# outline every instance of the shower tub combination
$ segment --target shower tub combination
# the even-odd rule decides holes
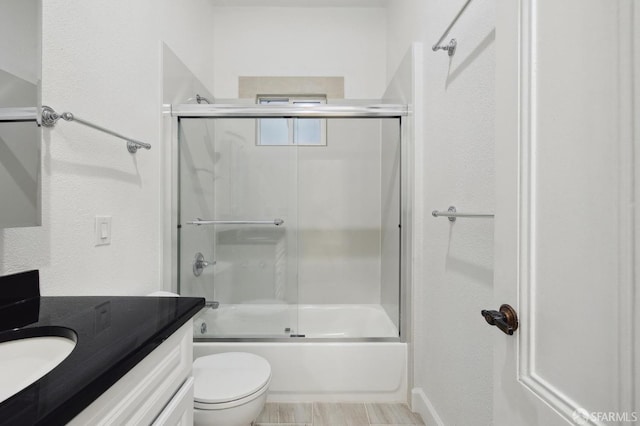
[[[401,117],[406,115],[406,107],[395,105],[249,105],[236,102],[231,105],[174,105],[171,112],[176,130],[178,188],[175,227],[178,292],[183,295],[205,297],[209,303],[194,322],[194,357],[229,351],[251,352],[266,358],[272,366],[270,401],[407,401],[407,347],[401,332],[401,181]]]
[[[268,399],[273,402],[302,401],[346,401],[363,402],[406,401],[406,344],[398,341],[398,331],[382,308],[374,305],[280,305],[238,304],[234,305],[222,305],[217,309],[205,309],[195,321],[194,357],[230,351],[250,352],[262,356],[271,363],[273,375]],[[205,336],[237,336],[229,339],[214,339]],[[289,337],[291,332],[305,337]],[[298,322],[297,330],[288,325]]]

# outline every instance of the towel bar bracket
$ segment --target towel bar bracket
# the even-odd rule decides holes
[[[457,47],[457,43],[456,39],[451,39],[451,40],[448,45],[434,45],[432,48],[433,51],[442,50],[444,50],[448,52],[448,56],[452,57],[455,53]]]
[[[432,49],[434,52],[438,50],[447,50],[449,57],[453,56],[456,50],[457,45],[457,41],[454,39],[451,40],[448,45],[441,45],[441,44],[447,36],[467,7],[472,0],[466,0],[465,4],[462,7],[453,19],[442,35],[438,40],[433,46]]]

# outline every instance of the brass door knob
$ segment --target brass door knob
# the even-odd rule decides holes
[[[482,310],[481,313],[488,324],[496,326],[506,334],[511,335],[518,329],[518,319],[516,311],[508,304],[502,304],[499,311],[491,310]]]

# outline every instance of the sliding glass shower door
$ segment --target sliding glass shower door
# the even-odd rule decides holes
[[[297,160],[295,152],[282,146],[265,148],[255,144],[256,132],[256,120],[238,119],[183,119],[180,123],[180,291],[182,295],[204,296],[212,305],[211,315],[217,320],[208,322],[207,333],[217,336],[250,337],[288,337],[297,333],[297,305],[298,300],[297,277]],[[198,264],[198,257],[201,252],[204,263]]]
[[[400,222],[401,152],[399,119],[395,118],[194,118],[179,119],[179,193],[179,290],[182,295],[205,297],[211,306],[196,326],[196,337],[229,339],[244,338],[398,338],[400,320]]]

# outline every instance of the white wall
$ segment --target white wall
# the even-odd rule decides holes
[[[494,175],[493,152],[494,118],[494,2],[472,2],[449,35],[458,40],[458,50],[452,59],[444,52],[432,53],[431,48],[461,6],[461,2],[404,0],[400,2],[389,2],[388,16],[387,71],[390,78],[413,40],[424,44],[424,116],[415,118],[423,120],[424,140],[415,142],[424,144],[423,172],[424,178],[424,253],[421,259],[424,279],[413,288],[414,330],[413,342],[415,365],[413,380],[417,395],[425,395],[427,400],[418,397],[421,413],[427,423],[453,425],[492,424],[492,354],[490,342],[496,330],[486,326],[479,311],[492,305],[493,258],[493,221],[485,219],[460,219],[454,224],[443,218],[431,218],[430,211],[454,205],[461,211],[492,211],[494,207]]]
[[[215,9],[214,29],[215,83],[214,94],[220,98],[236,98],[238,94],[238,76],[345,76],[345,98],[380,98],[385,88],[385,8],[361,8],[271,7],[220,7]]]
[[[119,294],[142,294],[161,287],[162,225],[160,119],[161,91],[161,39],[165,41],[182,59],[199,79],[211,86],[213,77],[212,52],[202,48],[202,40],[212,39],[211,8],[206,0],[193,0],[180,2],[143,0],[132,2],[121,0],[84,2],[80,1],[46,0],[43,6],[43,102],[61,111],[70,111],[81,117],[154,145],[150,151],[140,150],[134,157],[126,151],[124,142],[75,123],[59,122],[55,129],[44,131],[42,181],[43,227],[0,230],[0,274],[40,268],[42,293],[46,295]],[[96,215],[112,215],[112,245],[94,247],[94,219]]]

